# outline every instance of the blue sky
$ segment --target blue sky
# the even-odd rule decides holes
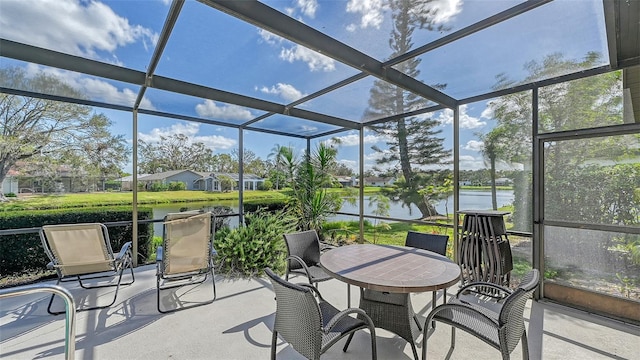
[[[282,104],[286,104],[355,74],[357,70],[243,22],[193,0],[188,0],[182,10],[157,69],[156,74]],[[557,0],[531,12],[422,55],[419,80],[429,84],[446,83],[445,93],[456,98],[463,98],[483,93],[491,89],[497,74],[504,72],[515,81],[525,77],[524,64],[530,61],[540,61],[550,54],[561,51],[569,59],[581,59],[589,51],[607,53],[601,0]],[[142,71],[147,67],[171,4],[168,0],[97,1],[77,0],[1,0],[0,5],[0,37]],[[386,60],[391,52],[387,44],[391,26],[388,3],[382,0],[317,1],[313,0],[265,1],[265,3],[381,61]],[[413,36],[414,47],[420,46],[515,5],[521,1],[495,0],[436,0],[427,5],[435,12],[434,22],[449,29],[444,31],[416,30]],[[143,108],[201,117],[236,124],[261,116],[261,111],[149,89],[142,104]],[[212,148],[217,153],[225,153],[238,146],[238,129],[140,115],[138,125],[139,137],[147,142],[172,133],[184,133]],[[0,67],[22,66],[32,73],[44,71],[56,74],[94,100],[131,106],[138,93],[139,87],[0,57]],[[361,122],[373,80],[366,78],[332,93],[322,96],[300,106],[304,109]],[[484,102],[464,105],[461,109],[461,169],[475,169],[485,167],[479,152],[481,145],[474,134],[488,132],[495,123]],[[306,146],[303,140],[247,131],[244,137],[244,145],[265,159],[274,144],[291,144],[301,151]],[[308,134],[336,128],[331,126],[280,116],[257,122],[254,126]],[[339,134],[343,142],[338,159],[357,169],[358,149],[357,132]],[[132,138],[131,113],[96,108],[114,121],[113,133]],[[447,149],[452,147],[452,111],[430,114],[440,121]],[[384,139],[367,131],[365,168],[371,168],[377,155],[369,148],[375,144],[384,148]]]

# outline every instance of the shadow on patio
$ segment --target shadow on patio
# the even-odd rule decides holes
[[[156,309],[154,265],[136,268],[136,283],[122,288],[115,305],[107,309],[77,313],[75,359],[137,359],[160,358],[183,359],[268,359],[275,308],[274,296],[268,281],[260,278],[231,280],[217,276],[218,298],[213,304],[165,315],[158,313]],[[525,314],[528,326],[532,359],[638,359],[640,352],[640,334],[637,328],[592,317],[587,318],[565,308],[530,301]],[[46,313],[48,295],[36,294],[2,299],[0,307],[0,357],[18,359],[64,358],[64,315],[52,316]],[[460,331],[457,335],[456,344],[451,359],[496,359],[500,354],[479,340]],[[403,339],[383,330],[377,330],[378,359],[412,359],[411,349]],[[347,354],[342,352],[342,341],[324,354],[323,359],[367,359],[370,355],[369,335],[364,332],[357,332]],[[429,359],[443,359],[447,356],[450,332],[448,326],[440,324],[429,342]],[[319,288],[325,298],[340,308],[346,307],[344,283],[334,280],[320,284]],[[92,302],[104,300],[112,290],[105,289],[88,291],[71,288],[77,302]],[[210,284],[204,284],[180,291],[179,296],[182,301],[198,301],[210,295]],[[431,293],[412,294],[412,301],[417,312],[424,316],[430,308]],[[277,359],[302,359],[300,355],[285,343],[279,341]],[[511,356],[515,359],[521,358],[520,344]],[[352,304],[357,304],[358,291],[352,291]],[[163,294],[163,301],[170,304],[172,296]],[[63,306],[57,300],[53,306]],[[418,338],[418,345],[422,346],[422,339]]]

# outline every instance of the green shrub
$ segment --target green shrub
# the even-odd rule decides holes
[[[272,200],[262,200],[248,201],[243,203],[244,212],[249,213],[256,212],[260,210],[273,211],[283,210],[286,206],[286,201],[278,199]]]
[[[154,192],[156,192],[167,191],[169,187],[167,185],[157,182],[153,182],[149,187],[149,191]]]
[[[267,179],[265,179],[262,183],[258,184],[258,190],[268,191],[273,189],[273,184],[271,180]]]
[[[15,193],[11,192],[7,193],[5,193],[4,196],[8,198],[11,198],[9,197],[14,198],[18,196]]]
[[[169,191],[182,191],[186,190],[186,185],[184,182],[174,181],[172,182],[170,182],[167,187]]]
[[[218,252],[217,264],[219,272],[232,275],[251,276],[261,273],[266,266],[281,274],[285,268],[286,248],[282,234],[294,231],[296,220],[284,211],[279,211],[272,213],[265,211],[260,211],[255,213],[246,215],[247,225],[231,230],[225,227],[216,233],[215,247]]]
[[[121,221],[132,221],[132,209],[128,207],[99,207],[95,208],[17,211],[7,212],[0,212],[0,230],[13,229],[34,228],[31,233],[12,235],[0,235],[0,276],[4,276],[45,269],[49,260],[44,252],[38,232],[38,228],[44,225],[55,224],[82,223],[90,223],[94,222],[105,223]],[[111,244],[114,252],[118,252],[123,244],[132,240],[132,224],[118,226],[112,226],[108,227]],[[148,256],[153,229],[153,224],[141,224],[138,228],[138,236],[139,262],[144,263]],[[152,208],[138,208],[138,219],[143,220],[152,218]]]

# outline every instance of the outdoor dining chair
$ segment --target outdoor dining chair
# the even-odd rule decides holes
[[[422,249],[434,252],[441,255],[446,256],[446,250],[449,239],[449,235],[434,234],[410,231],[408,231],[405,241],[405,246]],[[437,294],[434,290],[432,293],[432,306],[435,307],[437,298]],[[446,304],[446,287],[443,291],[443,299]],[[421,331],[422,329],[421,324],[417,324]],[[418,322],[417,315],[414,319]]]
[[[519,286],[514,290],[493,283],[481,282],[474,282],[460,288],[456,296],[446,303],[437,307],[428,315],[424,326],[423,335],[424,341],[422,359],[426,360],[429,324],[436,321],[451,325],[451,343],[449,354],[451,354],[455,346],[455,329],[459,328],[485,342],[501,352],[503,359],[510,359],[510,355],[522,339],[522,356],[524,360],[529,359],[528,344],[524,321],[524,312],[526,303],[539,284],[540,276],[538,269],[532,269],[523,279]],[[498,292],[502,293],[504,297],[486,296],[486,290],[490,288],[492,293]]]
[[[132,263],[131,241],[125,243],[118,254],[114,255],[111,245],[107,228],[104,224],[96,223],[44,225],[39,232],[44,250],[50,261],[47,265],[48,269],[55,270],[58,276],[57,284],[62,282],[77,281],[83,289],[90,289],[112,287],[116,288],[112,300],[109,304],[101,306],[81,307],[76,311],[82,311],[107,308],[115,303],[120,285],[131,285],[135,280]],[[131,273],[131,281],[122,283],[123,272],[129,267]],[[66,311],[54,312],[51,308],[55,295],[51,295],[47,310],[50,314],[57,315]],[[113,277],[117,277],[117,283],[113,283]],[[112,279],[107,283],[99,280]],[[95,283],[97,279],[97,284],[89,285],[86,282]]]
[[[172,213],[167,214],[164,219],[162,246],[157,247],[156,260],[157,294],[157,308],[159,312],[166,313],[211,303],[216,299],[216,293],[215,274],[213,260],[217,253],[213,247],[212,225],[212,216],[211,212],[189,211],[190,212]],[[189,285],[195,285],[203,283],[207,280],[209,274],[211,274],[213,286],[213,298],[204,302],[199,302],[194,305],[177,307],[174,309],[162,310],[160,305],[161,301],[161,291]]]
[[[294,284],[280,278],[270,268],[265,268],[264,272],[269,278],[276,296],[276,312],[273,328],[271,350],[271,359],[276,360],[276,347],[278,335],[288,343],[299,353],[309,359],[318,360],[322,354],[342,338],[363,329],[369,329],[371,340],[371,359],[377,359],[375,327],[371,319],[361,308],[350,308],[341,311],[323,299],[319,291],[310,284]],[[345,353],[349,345],[348,341],[342,349]],[[349,314],[357,314],[359,318],[354,318]]]
[[[324,271],[320,264],[321,247],[318,235],[315,230],[310,230],[306,231],[286,234],[283,234],[288,253],[286,260],[287,265],[285,278],[288,282],[291,273],[306,276],[309,283],[317,287],[317,283],[331,279],[332,277]]]

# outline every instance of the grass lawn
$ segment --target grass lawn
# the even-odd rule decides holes
[[[37,210],[83,207],[132,205],[133,201],[133,192],[97,192],[95,193],[78,193],[33,195],[16,198],[10,198],[10,202],[0,203],[0,211]],[[238,197],[238,191],[226,192],[184,191],[165,191],[161,192],[138,192],[138,205],[202,202],[237,201]],[[288,190],[273,191],[243,191],[244,202],[284,202],[288,197]],[[365,193],[369,194],[378,192],[381,188],[373,187],[365,188]],[[347,195],[345,189],[327,189],[331,192],[343,192]]]

